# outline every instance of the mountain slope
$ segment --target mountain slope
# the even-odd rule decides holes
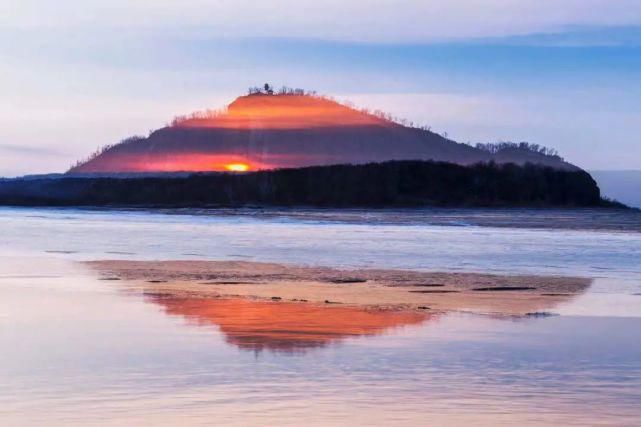
[[[109,148],[72,168],[69,173],[164,172],[197,171],[254,170],[342,164],[361,164],[394,160],[427,160],[444,161],[464,165],[493,161],[518,164],[533,163],[566,170],[579,169],[557,157],[515,148],[494,153],[452,141],[430,131],[401,125],[388,119],[351,108],[325,98],[307,95],[280,95],[255,94],[237,98],[223,113],[207,112],[177,119],[169,126],[153,132],[146,138],[131,138]]]

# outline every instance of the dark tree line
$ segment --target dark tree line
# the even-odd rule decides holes
[[[487,152],[491,154],[497,154],[505,150],[513,149],[527,151],[549,156],[560,158],[557,150],[536,144],[525,142],[520,142],[518,143],[507,141],[492,143],[477,143],[475,146],[476,148]]]
[[[67,177],[63,178],[0,182],[0,204],[11,205],[159,206],[164,207],[243,206],[381,207],[424,206],[475,207],[580,207],[605,206],[610,203],[601,199],[598,187],[589,174],[583,171],[566,171],[534,165],[519,166],[511,164],[479,164],[467,167],[443,162],[407,161],[394,161],[384,163],[361,165],[342,165],[266,171],[242,174],[222,173],[195,174],[180,177],[92,178]]]
[[[283,86],[277,90],[271,85],[268,83],[266,83],[261,87],[256,86],[248,88],[248,95],[287,95],[306,96],[317,97],[317,91],[308,91],[304,89],[300,88],[292,88],[287,86]]]

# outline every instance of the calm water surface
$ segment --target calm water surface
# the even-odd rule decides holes
[[[406,219],[397,212],[237,212],[184,212],[180,215],[143,212],[17,209],[0,209],[0,425],[301,425],[406,425],[509,424],[640,425],[641,417],[641,233],[634,231],[640,217],[611,218],[599,211],[561,213],[572,229],[547,228],[531,212],[461,211],[412,212]],[[222,301],[165,299],[126,291],[116,282],[100,281],[77,261],[93,259],[241,259],[345,267],[394,267],[421,270],[579,275],[595,279],[588,293],[552,311],[561,316],[527,319],[500,319],[469,315],[375,314],[342,308],[300,310],[301,305]],[[492,217],[492,224],[479,224],[479,218]],[[514,215],[523,218],[515,228]]]

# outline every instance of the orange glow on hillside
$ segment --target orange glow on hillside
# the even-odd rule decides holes
[[[225,113],[215,116],[204,118],[191,118],[180,121],[176,126],[183,127],[234,129],[304,129],[328,127],[355,126],[366,126],[370,125],[386,126],[391,124],[378,117],[360,112],[326,99],[306,96],[284,95],[254,95],[239,98],[230,105]]]
[[[120,153],[107,157],[96,167],[92,168],[92,172],[125,172],[129,171],[142,172],[236,172],[267,170],[285,166],[294,167],[306,165],[310,163],[324,162],[325,158],[315,158],[314,156],[298,154],[274,154],[242,155],[234,153],[179,152],[166,152],[152,155],[133,153]]]
[[[176,119],[172,124],[133,144],[118,145],[77,167],[73,168],[73,172],[104,172],[108,173],[127,172],[242,172],[336,164],[371,162],[395,158],[392,145],[382,140],[388,138],[391,128],[400,126],[390,121],[372,114],[367,114],[325,98],[300,95],[252,95],[241,97],[231,103],[223,113],[206,112]],[[372,136],[378,140],[371,143],[385,146],[377,153],[369,153],[365,146]]]
[[[239,299],[196,299],[150,295],[148,300],[162,306],[167,314],[182,316],[199,325],[217,325],[225,335],[228,342],[244,349],[292,352],[322,346],[352,337],[378,335],[391,328],[420,324],[431,317],[427,314],[411,312],[407,312],[367,310],[355,307],[323,307],[311,304],[287,303],[277,303]]]
[[[235,172],[244,172],[248,171],[251,167],[247,164],[243,163],[233,163],[225,165],[225,169],[228,171]]]

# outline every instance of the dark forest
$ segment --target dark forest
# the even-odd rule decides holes
[[[451,207],[582,207],[613,206],[617,204],[602,199],[597,184],[587,172],[560,170],[544,166],[484,163],[471,166],[462,166],[450,163],[425,161],[392,161],[362,165],[341,165],[240,173],[197,173],[179,176],[101,177],[84,177],[64,176],[52,179],[21,179],[0,181],[0,204],[30,206],[122,206],[175,207],[307,206],[318,207],[415,207],[428,206]]]

